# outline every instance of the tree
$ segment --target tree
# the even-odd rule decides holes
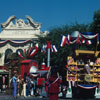
[[[100,9],[94,12],[93,20],[90,24],[89,29],[89,31],[96,33],[99,33],[99,34],[100,35],[100,13]],[[100,50],[100,45],[98,45],[97,50]],[[99,38],[100,38],[100,36],[99,35]]]
[[[51,30],[50,29],[50,34],[49,35],[51,38],[52,43],[57,45],[58,49],[58,51],[55,55],[54,53],[50,56],[52,57],[51,60],[52,62],[56,61],[58,65],[59,64],[60,65],[61,64],[62,66],[61,62],[62,64],[62,61],[65,66],[67,60],[67,56],[72,55],[73,55],[73,53],[72,48],[73,50],[72,45],[65,45],[65,47],[63,48],[60,47],[60,43],[61,35],[65,35],[65,37],[67,33],[70,34],[74,31],[85,32],[88,30],[88,25],[75,23],[76,24],[62,26],[62,27],[55,28]],[[56,59],[57,58],[59,59]]]
[[[53,66],[56,65],[54,64],[58,65],[58,68],[57,68],[59,72],[62,76],[65,76],[66,72],[65,70],[65,66],[67,63],[67,57],[70,56],[74,56],[74,54],[73,50],[72,45],[67,45],[66,43],[65,47],[60,47],[60,43],[61,35],[65,35],[65,37],[67,33],[70,34],[74,31],[85,32],[89,31],[88,30],[88,25],[75,23],[76,24],[67,25],[59,26],[61,27],[52,28],[47,36],[43,37],[41,36],[39,36],[39,40],[38,41],[41,47],[42,45],[47,43],[47,41],[51,41],[51,44],[55,44],[57,46],[58,50],[58,52],[56,53],[51,53],[50,63],[52,67]],[[44,54],[39,52],[39,56],[37,53],[38,62],[39,62],[43,61],[41,60],[45,55],[45,60],[47,57],[47,53]]]
[[[8,62],[6,64],[11,71],[11,77],[12,75],[14,70],[18,72],[19,75],[20,73],[20,68],[21,60],[19,56],[18,57],[17,53],[11,53],[7,56],[7,60]]]
[[[90,23],[90,25],[89,29],[91,32],[98,33],[100,32],[100,9],[96,11],[95,10],[93,18],[93,22]]]

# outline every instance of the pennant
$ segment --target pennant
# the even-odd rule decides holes
[[[67,41],[68,45],[70,45],[71,37],[68,33],[67,35]]]
[[[31,52],[30,57],[34,56],[37,52],[35,49]]]
[[[64,47],[67,42],[67,37],[63,35],[62,37],[61,35],[61,41],[60,46],[63,47]]]
[[[38,42],[35,46],[35,49],[38,50]]]
[[[51,52],[54,52],[53,47],[53,45],[51,45]]]
[[[37,52],[38,50],[38,44],[36,44],[35,47],[35,49],[31,52],[30,57],[34,56]]]
[[[51,51],[53,52],[57,52],[58,51],[56,46],[55,45],[51,45]]]
[[[48,45],[43,45],[41,51],[42,52],[46,52],[47,46]]]
[[[20,52],[19,50],[18,53],[19,57],[24,58]]]
[[[86,41],[83,37],[81,40],[81,43],[85,43]]]
[[[92,44],[91,40],[87,40],[86,43],[88,45]]]

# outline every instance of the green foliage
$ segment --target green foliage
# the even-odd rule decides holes
[[[93,21],[90,25],[89,30],[92,32],[99,33],[100,31],[100,8],[99,10],[94,12]]]
[[[9,69],[11,69],[11,75],[14,73],[12,73],[15,69],[18,73],[19,74],[20,74],[20,70],[21,60],[17,53],[10,53],[7,57],[7,61],[9,62],[6,63]]]
[[[70,56],[74,56],[74,53],[76,52],[73,52],[75,48],[76,50],[76,44],[72,46],[73,45],[67,45],[66,43],[65,47],[60,47],[60,45],[61,35],[65,35],[65,37],[67,33],[70,34],[74,31],[85,32],[87,32],[88,28],[88,25],[75,23],[75,24],[70,25],[66,25],[59,27],[58,27],[51,29],[48,35],[44,37],[40,36],[39,37],[39,41],[38,41],[40,46],[39,47],[41,48],[43,44],[47,44],[47,41],[51,41],[51,44],[53,44],[57,46],[58,50],[58,52],[56,53],[51,53],[50,56],[50,65],[53,66],[56,64],[57,66],[58,64],[58,71],[61,73],[59,74],[63,74],[66,75],[63,73],[67,71],[64,71],[65,66],[67,62],[67,57]],[[39,63],[40,62],[43,60],[44,57],[45,61],[47,61],[47,52],[45,53],[38,52],[36,60],[37,58]]]

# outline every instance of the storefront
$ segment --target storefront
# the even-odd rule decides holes
[[[4,91],[9,85],[9,72],[4,70],[0,70],[0,92]]]

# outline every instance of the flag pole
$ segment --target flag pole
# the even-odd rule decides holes
[[[50,41],[46,42],[48,43],[48,49],[47,62],[47,67],[50,67],[50,54],[51,42]]]
[[[47,78],[47,80],[50,74],[51,67],[50,66],[50,55],[51,43],[49,40],[47,43],[47,47],[48,51],[47,54],[48,52],[47,57],[47,67],[49,67],[49,72],[48,70]]]

